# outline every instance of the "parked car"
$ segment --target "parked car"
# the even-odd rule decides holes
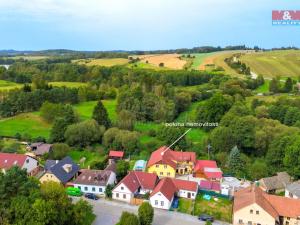
[[[80,189],[79,188],[69,187],[66,189],[66,193],[71,196],[82,196],[82,193]]]
[[[206,214],[202,214],[198,216],[198,219],[202,221],[208,221],[213,222],[214,220],[215,219],[211,216]]]
[[[84,197],[90,199],[97,200],[100,198],[95,195],[96,194],[90,193],[86,193],[84,196]]]

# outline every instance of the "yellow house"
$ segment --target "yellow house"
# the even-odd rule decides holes
[[[239,191],[235,193],[234,197],[233,218],[233,225],[300,225],[300,200],[267,194],[259,187],[251,186],[247,188]]]
[[[152,153],[147,165],[147,168],[148,172],[152,173],[156,173],[159,177],[170,177],[174,178],[176,174],[182,175],[187,174],[192,174],[196,159],[196,155],[195,152],[182,152],[174,151],[170,149],[165,146],[161,147]]]
[[[74,163],[72,159],[68,156],[59,161],[57,160],[47,160],[45,166],[45,172],[39,179],[41,183],[50,181],[57,182],[61,183],[65,185],[68,182],[74,177],[76,177],[80,169],[78,165]]]

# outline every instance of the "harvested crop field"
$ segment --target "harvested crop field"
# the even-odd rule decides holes
[[[104,58],[100,59],[85,59],[75,60],[71,61],[74,63],[83,64],[89,66],[105,66],[109,67],[117,65],[122,65],[127,64],[129,60],[124,58]]]
[[[143,63],[147,63],[160,67],[160,64],[163,63],[163,67],[169,68],[172,69],[183,69],[187,61],[185,60],[180,59],[181,55],[179,54],[160,54],[156,55],[144,55],[138,56],[141,60]]]

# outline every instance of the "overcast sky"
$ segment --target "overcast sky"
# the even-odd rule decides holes
[[[267,48],[286,46],[300,46],[300,26],[272,26],[271,15],[272,10],[290,9],[295,10],[300,10],[300,0],[294,0],[155,0],[0,0],[0,49],[32,50],[53,49],[61,48],[79,50],[141,50],[168,49],[209,45],[220,46],[245,44],[252,47],[256,45]]]

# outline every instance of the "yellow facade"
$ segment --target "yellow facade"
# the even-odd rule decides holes
[[[42,183],[46,182],[51,181],[55,182],[60,183],[60,181],[54,174],[50,173],[46,173],[40,178],[40,182]]]
[[[154,173],[158,175],[156,176],[163,177],[169,177],[174,178],[175,176],[176,170],[170,166],[165,164],[155,164],[153,165],[148,168],[148,172],[150,173]]]
[[[193,166],[194,168],[193,162],[187,161],[185,162],[177,162],[177,164],[176,173],[180,175],[192,174],[193,172]]]

